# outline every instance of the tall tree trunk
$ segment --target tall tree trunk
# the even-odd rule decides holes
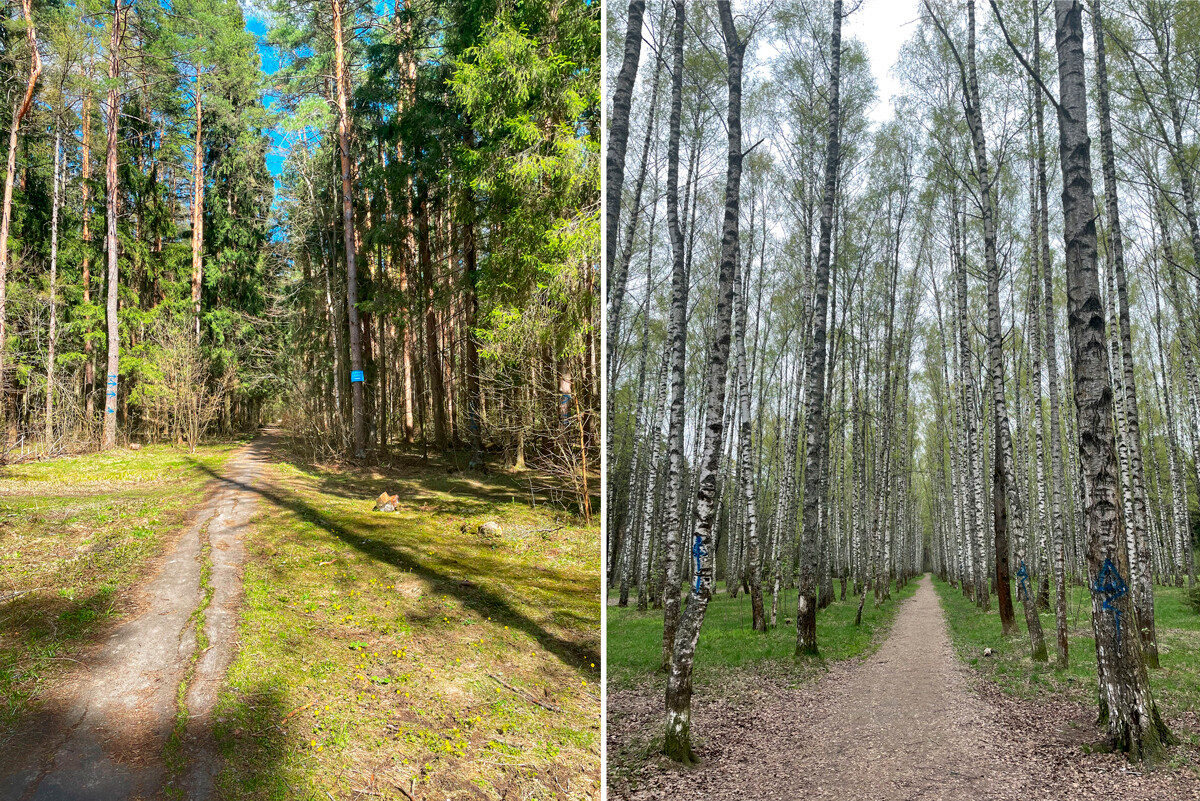
[[[118,391],[119,349],[118,306],[118,249],[117,224],[118,184],[117,161],[119,106],[118,82],[120,75],[119,51],[121,36],[121,0],[115,0],[110,49],[109,80],[110,84],[107,95],[106,208],[107,296],[107,359],[105,412],[101,450],[113,448],[116,440],[116,419]]]
[[[467,421],[472,455],[469,464],[470,469],[482,469],[484,465],[482,437],[482,398],[479,371],[479,360],[475,329],[478,312],[478,296],[477,289],[479,278],[475,237],[476,230],[474,220],[469,218],[464,227],[463,249],[466,278],[466,295],[464,302],[466,309],[465,330],[465,363],[467,398]],[[468,205],[473,204],[473,199],[467,198]],[[468,213],[473,215],[475,210],[471,207]]]
[[[49,290],[50,315],[47,348],[46,388],[45,409],[45,432],[47,453],[53,449],[54,438],[53,417],[55,351],[57,339],[57,309],[56,288],[58,245],[58,222],[60,203],[61,129],[56,121],[55,130],[55,143],[53,169],[53,192],[51,230],[51,244]]]
[[[81,280],[84,306],[89,306],[91,302],[91,235],[90,228],[91,206],[90,186],[91,170],[90,155],[91,133],[91,91],[84,91],[81,116],[82,136],[81,166],[82,246]],[[94,344],[88,328],[83,331],[84,345],[84,363],[83,390],[85,398],[85,431],[89,432],[94,420],[94,389],[95,377]],[[90,80],[91,76],[89,67],[85,80]]]
[[[193,165],[192,234],[192,277],[191,296],[193,307],[193,318],[195,339],[198,344],[201,338],[201,294],[203,275],[202,257],[204,232],[203,228],[204,184],[204,165],[202,135],[202,105],[203,93],[201,85],[201,72],[197,67],[194,102],[195,110],[195,131]]]
[[[1075,0],[1055,4],[1060,101],[1059,118],[1060,159],[1063,181],[1064,237],[1066,245],[1069,330],[1079,432],[1079,448],[1084,488],[1084,510],[1089,582],[1091,586],[1093,625],[1101,684],[1100,695],[1106,715],[1111,744],[1136,759],[1153,760],[1173,738],[1160,717],[1150,692],[1140,637],[1122,635],[1121,620],[1129,621],[1134,607],[1122,575],[1128,575],[1127,555],[1121,528],[1116,452],[1112,427],[1112,395],[1105,343],[1104,307],[1100,297],[1087,108],[1081,2]]]
[[[672,81],[667,162],[666,212],[672,253],[672,289],[669,326],[671,400],[668,424],[668,476],[666,501],[667,513],[664,529],[665,546],[662,550],[664,581],[663,603],[664,615],[662,665],[666,669],[670,664],[681,607],[678,543],[677,532],[681,525],[683,508],[685,364],[687,328],[688,282],[678,203],[680,128],[684,61],[683,50],[686,6],[683,0],[673,0],[674,5]]]
[[[351,377],[352,429],[354,458],[365,458],[364,392],[365,378],[363,370],[362,339],[358,307],[358,289],[356,255],[357,245],[351,174],[350,143],[350,124],[348,107],[349,79],[343,40],[342,18],[343,14],[342,0],[331,0],[335,51],[334,61],[338,116],[338,135],[341,170],[344,245],[347,274],[347,305]]]
[[[628,6],[628,17],[622,65],[617,76],[613,92],[613,104],[608,135],[608,145],[606,167],[606,245],[605,262],[611,280],[615,258],[620,208],[622,195],[631,103],[641,53],[643,18],[646,0],[631,0]],[[608,299],[619,306],[620,296]]]
[[[809,354],[806,379],[805,458],[804,494],[801,529],[800,582],[797,613],[796,655],[815,655],[819,652],[816,632],[817,548],[821,486],[820,468],[828,437],[825,413],[826,328],[835,190],[840,154],[840,81],[842,0],[834,0],[832,10],[828,113],[824,179],[815,280],[811,349]]]
[[[1049,404],[1049,436],[1051,496],[1049,523],[1055,575],[1056,663],[1059,669],[1066,669],[1069,659],[1066,589],[1066,547],[1064,506],[1066,493],[1061,432],[1052,261],[1050,253],[1046,151],[1044,135],[1044,98],[1040,92],[1035,92],[1035,110],[1037,145],[1037,176],[1039,219],[1039,259],[1043,286],[1042,294],[1046,372]],[[1033,64],[1036,80],[1040,81],[1041,40],[1039,0],[1033,0],[1034,47]]]
[[[21,0],[22,13],[25,21],[27,41],[30,49],[31,68],[22,100],[14,109],[10,127],[2,209],[0,213],[0,425],[4,422],[7,412],[7,396],[5,372],[5,358],[7,347],[7,294],[8,240],[10,226],[18,133],[22,121],[30,109],[36,84],[42,70],[42,62],[37,46],[36,31],[31,14],[31,0]]]
[[[426,368],[429,378],[435,441],[439,452],[447,448],[447,426],[445,392],[442,362],[438,341],[438,317],[435,305],[434,277],[430,249],[427,186],[423,183],[418,189],[417,234],[419,264],[425,289]],[[428,442],[428,433],[423,427],[423,438]]]
[[[1118,205],[1118,195],[1102,17],[1099,0],[1090,0],[1096,61],[1097,97],[1108,234],[1108,247],[1112,256],[1115,275],[1124,380],[1124,403],[1132,503],[1131,525],[1136,561],[1134,603],[1147,666],[1154,669],[1159,666],[1154,619],[1154,595],[1146,521],[1148,515],[1131,339],[1129,307],[1124,258],[1123,238]]]
[[[759,537],[756,510],[755,484],[756,476],[752,436],[752,422],[750,406],[750,385],[745,344],[747,322],[745,296],[745,284],[740,269],[735,278],[735,310],[738,322],[735,343],[736,372],[738,385],[739,423],[739,461],[741,476],[741,504],[745,514],[747,552],[745,569],[750,590],[752,613],[752,628],[756,631],[766,631],[761,582],[761,561],[759,549]],[[751,214],[751,230],[753,230],[753,208]]]
[[[747,42],[739,40],[729,0],[718,0],[728,66],[728,159],[715,325],[706,378],[707,387],[703,444],[700,455],[695,517],[692,534],[695,580],[677,631],[669,670],[666,694],[667,721],[664,748],[668,758],[687,763],[694,761],[690,738],[690,724],[693,660],[701,628],[714,583],[715,549],[711,538],[716,508],[718,475],[725,433],[724,412],[734,293],[734,279],[739,259],[739,200],[742,163],[741,136],[741,100],[742,66]]]

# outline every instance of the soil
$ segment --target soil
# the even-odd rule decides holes
[[[926,575],[914,596],[903,604],[888,638],[868,660],[837,663],[819,681],[798,687],[766,686],[746,697],[725,700],[700,692],[693,700],[692,734],[701,765],[684,769],[645,746],[646,764],[631,777],[610,782],[610,798],[649,799],[863,799],[1013,799],[1200,799],[1200,781],[1191,770],[1165,764],[1150,772],[1130,766],[1120,754],[1086,753],[1082,746],[1102,740],[1093,712],[1071,703],[1041,700],[1033,702],[1005,696],[992,686],[976,681],[953,651],[938,597]],[[652,743],[662,723],[661,696],[648,691],[621,691],[609,696],[608,754],[636,752],[637,743]],[[1196,748],[1182,745],[1194,763]]]
[[[165,783],[172,780],[185,798],[203,801],[213,796],[213,782],[219,766],[211,733],[217,692],[234,655],[237,623],[242,596],[243,534],[253,512],[256,496],[252,486],[270,442],[263,437],[236,452],[213,483],[202,505],[193,512],[188,526],[167,549],[141,591],[136,612],[118,625],[82,659],[83,666],[47,694],[34,718],[8,745],[0,766],[0,799],[27,801],[116,801],[161,798]],[[181,751],[185,768],[173,777],[164,761],[164,747],[176,725],[180,687],[186,681],[184,696],[188,715]],[[206,595],[201,579],[206,554],[212,568],[207,583],[212,596],[203,612],[205,649],[198,650],[197,616]]]

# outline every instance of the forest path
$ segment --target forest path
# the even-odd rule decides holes
[[[969,689],[963,664],[957,659],[948,636],[945,616],[928,574],[920,579],[916,594],[902,605],[887,640],[860,668],[828,680],[810,726],[819,737],[815,749],[804,757],[819,797],[838,795],[854,798],[920,798],[953,799],[994,797],[993,790],[1013,782],[1015,766],[1002,760],[989,744],[997,741],[984,730],[992,717],[981,698]]]
[[[750,701],[708,699],[694,712],[693,731],[700,738],[699,753],[703,761],[696,769],[681,769],[658,757],[632,793],[633,798],[703,797],[713,799],[802,799],[809,801],[843,799],[1025,799],[1040,797],[1022,762],[1004,754],[1006,732],[991,704],[968,686],[968,670],[956,656],[949,639],[945,616],[929,576],[921,577],[915,596],[902,603],[886,641],[866,660],[834,663],[819,681],[791,688],[767,687]]]
[[[233,658],[242,588],[243,538],[258,496],[251,487],[259,476],[270,434],[238,450],[210,485],[203,503],[193,512],[189,525],[167,549],[140,593],[139,612],[121,623],[83,660],[85,666],[49,695],[32,731],[14,739],[21,751],[7,755],[0,768],[0,799],[27,801],[117,801],[160,797],[168,780],[188,799],[209,799],[218,764],[211,735],[212,714],[222,680]],[[178,702],[182,694],[186,710],[186,724]]]
[[[731,801],[845,801],[849,799],[901,801],[1056,801],[1065,798],[1081,801],[1200,799],[1200,783],[1189,766],[1166,766],[1149,772],[1128,764],[1120,753],[1084,753],[1080,746],[1103,739],[1091,709],[1055,696],[1029,700],[1006,695],[987,680],[972,681],[972,671],[958,658],[949,639],[946,618],[929,575],[920,578],[916,594],[901,605],[888,637],[870,658],[832,663],[822,679],[790,687],[766,679],[750,695],[724,697],[703,691],[693,698],[692,730],[701,765],[685,769],[654,753],[631,787],[618,782],[609,795],[614,798]],[[619,736],[659,734],[661,722],[661,694],[617,692]]]

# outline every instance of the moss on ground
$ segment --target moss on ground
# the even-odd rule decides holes
[[[265,467],[258,510],[247,535],[246,595],[237,656],[217,708],[216,736],[227,766],[218,783],[224,798],[257,799],[351,797],[356,790],[382,798],[426,797],[593,798],[599,796],[599,532],[552,505],[530,508],[528,491],[511,475],[449,474],[443,466],[400,458],[385,469],[339,469],[307,465],[282,459]],[[372,513],[373,499],[384,490],[401,496],[399,513]],[[500,522],[498,538],[475,534],[479,522]]]

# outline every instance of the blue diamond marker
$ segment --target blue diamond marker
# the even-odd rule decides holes
[[[1121,636],[1121,626],[1120,621],[1122,612],[1111,604],[1127,593],[1128,587],[1111,559],[1106,559],[1092,588],[1094,592],[1105,596],[1102,608],[1113,612],[1116,631],[1118,652],[1120,648]]]

